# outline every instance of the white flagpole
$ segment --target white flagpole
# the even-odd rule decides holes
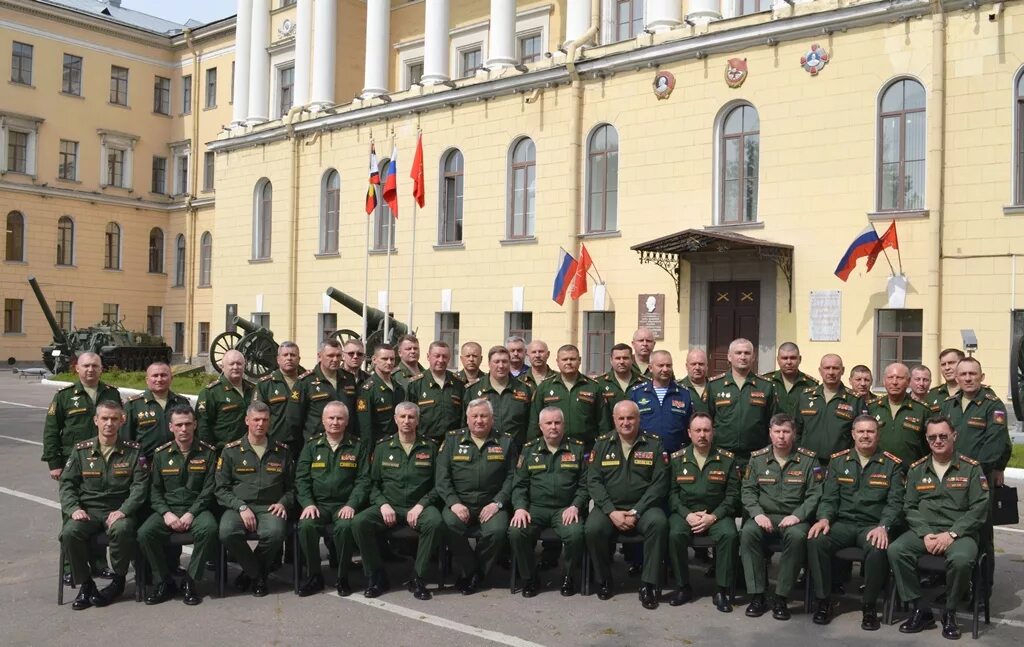
[[[408,318],[406,324],[410,332],[415,330],[413,322],[414,305],[415,291],[414,293],[415,275],[415,263],[416,225],[416,221],[418,205],[414,199],[413,201],[412,232],[411,239],[412,249],[410,265],[410,274]]]
[[[387,261],[386,288],[385,297],[383,338],[382,343],[389,343],[389,321],[391,288],[391,252],[394,229],[397,221],[393,217],[390,222],[389,239],[387,242]]]
[[[368,215],[366,219],[366,227],[364,253],[365,253],[364,264],[364,293],[362,313],[362,339],[364,346],[364,353],[367,349],[368,339],[369,332],[368,327],[369,265],[370,236],[371,226],[370,222],[374,215]]]

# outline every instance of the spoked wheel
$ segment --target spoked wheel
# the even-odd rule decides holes
[[[335,332],[331,335],[331,339],[336,340],[343,345],[350,341],[361,341],[361,336],[357,333],[349,329],[342,329]]]
[[[258,332],[247,335],[239,341],[237,349],[241,352],[245,359],[245,366],[244,371],[246,379],[252,382],[256,382],[263,376],[273,371],[277,366],[276,357],[278,349],[278,344],[272,338],[267,335]]]
[[[226,352],[235,348],[243,337],[239,333],[232,331],[222,333],[213,339],[209,352],[209,359],[212,365],[218,373],[222,372],[221,364],[223,357]]]

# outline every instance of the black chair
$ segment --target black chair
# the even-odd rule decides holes
[[[986,580],[984,565],[989,557],[987,553],[980,552],[976,560],[971,579],[971,586],[972,596],[970,601],[972,616],[972,638],[978,639],[980,629],[980,620],[983,611],[984,621],[986,625],[990,624],[990,588]],[[917,563],[917,570],[932,573],[945,573],[946,567],[946,556],[926,554],[919,557]],[[890,623],[894,623],[893,614],[898,599],[898,592],[896,586],[891,586],[889,594],[886,613]]]
[[[589,554],[584,543],[582,547],[583,555],[581,561],[581,568],[579,576],[581,589],[586,586],[587,577],[589,572]],[[514,552],[512,552],[510,574],[510,593],[514,595],[517,591],[517,582],[518,578],[517,563],[516,557]],[[539,535],[538,541],[545,542],[555,542],[562,543],[560,538],[557,533],[553,528],[544,528]]]
[[[439,588],[442,590],[447,586],[447,576],[452,570],[452,556],[450,547],[446,541],[442,540],[441,547],[439,551],[439,557],[441,573],[441,580]],[[467,539],[478,540],[483,536],[479,524],[469,530],[466,536]],[[443,527],[442,532],[447,532]]]
[[[145,598],[149,581],[151,577],[151,570],[149,562],[143,554],[138,565],[139,576],[136,581],[141,583],[142,590],[141,595],[143,599]],[[173,546],[178,547],[194,545],[194,539],[190,531],[181,533],[175,532],[169,535],[168,541],[164,546]],[[215,565],[213,573],[215,578],[219,578],[220,568],[220,563],[223,558],[222,551],[218,550],[215,554],[214,561]],[[218,597],[223,595],[221,587],[218,585]]]
[[[57,602],[59,606],[64,605],[64,574],[67,563],[67,553],[63,543],[59,538],[58,591]],[[145,561],[137,547],[133,558],[134,574],[136,589],[135,596],[136,602],[141,602],[144,594],[144,582],[143,575],[140,569],[140,563]],[[94,535],[91,539],[91,548],[97,550],[103,549],[104,556],[109,545],[109,540],[105,532],[101,532]],[[73,583],[70,588],[77,588]]]
[[[297,593],[299,586],[301,563],[301,553],[299,552],[297,531],[295,525],[289,522],[289,527],[286,532],[285,541],[288,542],[290,537],[296,552],[293,561],[293,590]],[[224,597],[227,578],[227,569],[228,557],[227,550],[223,542],[219,542],[218,574],[217,578],[218,586],[218,597]],[[246,541],[258,541],[259,537],[258,532],[246,532],[245,537]]]
[[[809,569],[805,568],[804,585],[804,596],[803,601],[805,613],[811,613],[812,605],[812,584]],[[777,553],[781,553],[783,549],[783,545],[781,541],[773,541],[768,543],[765,547],[767,554],[766,567],[766,581],[768,580],[767,575],[767,569],[773,554]]]
[[[418,545],[419,539],[419,533],[414,529],[405,524],[397,525],[386,529],[383,538],[389,542],[410,542]],[[438,551],[438,563],[439,575],[438,590],[443,589],[448,572],[447,564],[447,560],[442,557],[444,550],[444,545],[442,541],[442,545]],[[443,533],[443,528],[438,530]]]

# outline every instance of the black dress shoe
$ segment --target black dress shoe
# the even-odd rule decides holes
[[[530,580],[524,581],[521,593],[523,598],[532,598],[537,596],[538,592],[538,586],[536,580]]]
[[[643,583],[639,590],[639,598],[644,609],[654,610],[659,606],[657,590],[654,585]]]
[[[235,578],[234,582],[234,586],[239,592],[243,592],[247,591],[250,587],[252,583],[252,578],[246,574],[247,573],[242,572]]]
[[[631,577],[636,577],[641,573],[642,569],[642,564],[634,563],[630,563],[628,567],[628,575]]]
[[[144,601],[146,605],[154,605],[163,603],[173,598],[178,590],[173,578],[169,577],[157,585],[153,593],[147,596]]]
[[[478,573],[474,573],[468,580],[465,590],[461,591],[463,595],[470,595],[475,593],[480,590],[483,582],[483,577]]]
[[[324,579],[322,574],[317,573],[306,578],[306,580],[299,586],[298,595],[301,597],[307,597],[324,590]]]
[[[862,620],[861,629],[868,631],[875,631],[880,628],[880,624],[875,606],[864,606],[862,609]]]
[[[253,597],[264,597],[268,595],[269,589],[267,578],[265,575],[262,575],[254,580],[253,589]]]
[[[126,580],[125,576],[113,575],[111,583],[98,592],[99,596],[105,600],[105,604],[109,604],[121,596],[125,590]],[[93,600],[92,600],[94,606],[104,606]]]
[[[962,636],[958,624],[955,610],[945,610],[942,616],[942,637],[953,640],[957,640]]]
[[[178,577],[183,577],[187,575],[187,570],[179,564],[172,569],[171,572],[172,575]]]
[[[78,594],[71,606],[73,610],[83,610],[92,607],[91,597],[95,592],[95,586],[92,580],[90,579],[80,585]]]
[[[669,602],[671,606],[680,606],[693,600],[692,590],[688,587],[678,588],[671,598]]]
[[[370,576],[367,587],[364,591],[363,595],[367,598],[374,598],[378,597],[387,591],[389,587],[386,576],[383,572],[378,572]]]
[[[755,594],[745,611],[745,615],[749,617],[759,617],[763,615],[769,610],[763,594]]]
[[[832,603],[830,598],[817,600],[816,609],[812,617],[812,623],[819,625],[827,625],[831,622]]]
[[[414,577],[409,584],[409,590],[417,600],[428,600],[432,599],[432,593],[428,590],[426,585],[422,578]]]
[[[772,615],[774,619],[784,621],[791,619],[791,613],[788,608],[788,601],[783,596],[776,596],[773,604]]]
[[[340,597],[347,597],[351,595],[353,591],[347,577],[342,577],[337,580],[336,585],[336,591]]]
[[[912,613],[909,619],[899,626],[900,633],[918,633],[926,629],[930,629],[935,627],[935,619],[930,609],[926,608],[915,608]]]
[[[105,579],[112,579],[115,575],[114,571],[108,566],[103,567],[98,569],[93,569],[93,577],[97,577]]]
[[[565,576],[562,582],[560,592],[562,597],[569,597],[575,595],[577,592],[577,588],[572,577],[570,576]]]
[[[182,584],[183,601],[186,605],[193,606],[199,605],[202,601],[202,597],[198,593],[195,582],[187,574]]]
[[[603,601],[608,600],[613,596],[612,589],[612,584],[610,580],[608,581],[598,583],[598,588],[597,595],[598,599]]]
[[[718,591],[713,596],[713,604],[718,611],[725,613],[731,613],[733,609],[728,592],[724,591]]]

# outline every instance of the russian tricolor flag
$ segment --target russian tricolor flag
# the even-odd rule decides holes
[[[575,258],[563,249],[560,248],[560,253],[557,271],[553,287],[552,299],[561,306],[563,304],[568,290],[577,270],[577,262]]]
[[[851,244],[840,261],[834,273],[839,278],[845,282],[854,269],[858,260],[862,258],[870,257],[873,252],[877,255],[876,249],[881,249],[879,237],[873,227],[868,225],[856,238]]]
[[[388,172],[384,182],[382,193],[382,197],[389,207],[394,218],[398,220],[398,203],[397,180],[397,146],[394,145],[388,168]]]

